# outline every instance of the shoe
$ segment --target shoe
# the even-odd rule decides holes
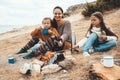
[[[74,54],[78,54],[79,52],[79,50],[73,49],[72,52]]]
[[[27,55],[22,58],[24,59],[29,59],[33,57],[35,57],[35,55],[33,51],[31,52]]]
[[[90,56],[91,55],[87,52],[85,52],[84,51],[83,56],[88,57],[86,56]]]
[[[28,52],[27,51],[27,50],[23,48],[21,48],[21,50],[15,54],[20,54]]]
[[[93,49],[89,49],[89,53],[93,53],[95,51]]]

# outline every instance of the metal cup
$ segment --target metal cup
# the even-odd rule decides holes
[[[8,58],[8,63],[10,64],[14,64],[16,61],[17,60],[13,57],[9,57],[11,58]]]

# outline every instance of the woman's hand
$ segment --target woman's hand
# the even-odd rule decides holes
[[[58,40],[58,46],[62,46],[63,44],[64,43],[60,40],[59,42]]]
[[[105,35],[101,35],[100,38],[102,40],[107,40],[107,36]]]

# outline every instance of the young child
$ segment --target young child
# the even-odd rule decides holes
[[[22,48],[21,49],[20,51],[15,54],[21,54],[27,52],[28,48],[29,49],[39,42],[42,43],[44,43],[44,41],[48,40],[51,36],[55,36],[59,37],[60,36],[56,29],[51,26],[52,21],[49,17],[45,17],[42,21],[42,26],[40,26],[40,27],[35,29],[35,30],[31,32],[32,39]]]
[[[92,52],[96,52],[109,50],[111,48],[117,45],[117,42],[118,36],[112,32],[109,28],[107,28],[104,22],[102,13],[100,12],[96,12],[92,14],[91,17],[91,24],[87,32],[86,38],[87,37],[86,41],[83,41],[84,43],[82,51],[84,56],[90,56],[90,54],[88,53]],[[74,49],[79,48],[79,45],[82,43],[78,42],[80,43],[76,45],[75,44]],[[92,46],[92,50],[91,48]]]

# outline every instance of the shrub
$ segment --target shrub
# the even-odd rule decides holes
[[[87,4],[83,11],[82,10],[82,14],[86,17],[86,16],[90,16],[92,13],[97,11],[104,12],[105,10],[109,10],[120,7],[120,0],[98,0],[94,3],[87,3]]]
[[[93,4],[89,3],[87,3],[86,7],[82,12],[82,13],[85,17],[89,16],[93,13],[97,11],[103,12],[102,5]]]

